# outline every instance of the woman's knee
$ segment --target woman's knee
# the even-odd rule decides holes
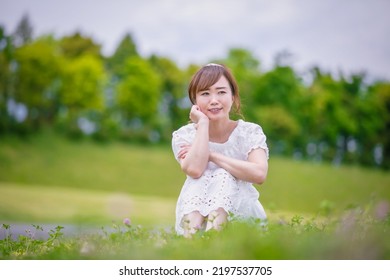
[[[187,220],[189,220],[191,224],[202,224],[204,220],[204,216],[201,215],[199,211],[194,211],[186,215]]]

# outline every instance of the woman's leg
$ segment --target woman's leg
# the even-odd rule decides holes
[[[208,216],[206,228],[206,232],[207,231],[211,229],[220,230],[222,225],[226,223],[227,221],[228,214],[227,213],[223,208],[218,208],[218,209],[211,212]]]
[[[205,217],[200,214],[199,211],[194,211],[184,216],[184,236],[187,237],[191,237],[191,235],[195,233],[200,229],[201,229],[205,220]]]

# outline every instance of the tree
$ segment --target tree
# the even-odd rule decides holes
[[[340,99],[340,105],[345,113],[348,115],[348,123],[345,122],[343,127],[340,128],[340,135],[342,136],[343,144],[342,149],[345,151],[344,162],[353,163],[357,163],[361,155],[369,152],[361,147],[362,142],[358,140],[361,139],[360,134],[363,132],[360,127],[361,117],[365,116],[364,106],[360,106],[365,96],[365,73],[353,73],[348,77],[341,73],[340,82],[343,92],[343,93]]]
[[[378,81],[369,87],[367,98],[363,101],[361,106],[364,106],[366,115],[360,119],[359,123],[361,128],[364,129],[364,135],[361,135],[361,141],[367,149],[368,153],[363,161],[365,163],[371,164],[373,163],[382,165],[386,169],[390,169],[390,83],[385,81]],[[376,148],[379,152],[375,153]]]
[[[111,57],[107,58],[107,66],[110,72],[115,76],[121,78],[123,78],[124,70],[123,71],[124,66],[124,62],[129,58],[134,57],[139,57],[139,55],[137,51],[136,45],[131,35],[132,34],[127,33],[123,38],[116,49],[114,53]]]
[[[19,47],[32,42],[33,38],[33,28],[30,22],[29,17],[26,13],[19,22],[13,35],[13,42],[16,47]]]
[[[63,37],[60,41],[59,45],[62,53],[65,57],[70,58],[76,58],[84,55],[88,55],[92,56],[101,57],[101,47],[99,44],[95,43],[93,39],[87,36],[83,36],[80,32],[77,32],[72,35]]]
[[[70,137],[79,137],[83,134],[88,134],[95,133],[98,129],[100,125],[100,118],[104,109],[104,88],[106,80],[106,74],[103,65],[102,60],[95,56],[91,55],[85,55],[72,59],[64,59],[63,64],[63,73],[61,79],[61,85],[59,89],[62,113],[59,117],[58,123],[64,125],[65,131]],[[86,123],[90,128],[86,128],[81,124]]]
[[[276,153],[291,153],[296,146],[295,145],[297,141],[296,140],[301,134],[301,129],[300,124],[297,119],[282,106],[276,104],[274,105],[255,107],[254,113],[256,118],[267,136],[268,144],[272,150]]]
[[[284,107],[293,114],[297,114],[299,112],[300,102],[302,100],[303,90],[303,85],[300,78],[290,66],[278,66],[264,74],[257,79],[256,89],[254,99],[257,104],[266,105],[280,105]]]
[[[156,116],[161,92],[161,80],[148,61],[138,57],[130,57],[124,63],[124,67],[123,71],[124,75],[124,79],[119,82],[116,87],[117,93],[117,104],[124,116],[127,120],[138,119],[144,122],[148,122]]]
[[[303,117],[301,110],[303,91],[304,88],[300,79],[291,67],[287,66],[276,66],[274,69],[267,72],[257,78],[256,80],[254,93],[252,99],[253,109],[251,113],[255,121],[265,125],[267,130],[265,131],[269,136],[269,140],[271,144],[282,141],[284,142],[285,152],[290,151],[294,148],[298,148],[302,149],[303,139],[301,121]],[[270,124],[265,124],[267,122]]]
[[[105,78],[105,74],[102,62],[100,59],[90,55],[85,55],[77,58],[78,59],[64,61],[60,92],[61,104],[67,108],[73,114],[89,109],[98,110],[102,109],[104,105],[103,89]]]
[[[255,84],[255,80],[260,76],[260,62],[253,56],[251,52],[245,49],[239,48],[233,48],[229,50],[229,51],[226,59],[221,61],[224,63],[230,68],[237,81],[239,87],[243,111],[245,116],[248,116],[250,120],[253,116],[252,109],[249,105],[253,104],[255,92],[256,92]]]
[[[10,130],[10,121],[9,115],[7,112],[7,103],[11,96],[11,83],[12,75],[10,67],[13,56],[13,49],[11,36],[7,35],[4,28],[0,25],[0,133]]]
[[[313,73],[314,77],[313,82],[308,89],[308,94],[310,101],[306,104],[308,105],[307,116],[309,126],[308,131],[312,138],[311,140],[317,143],[323,141],[330,148],[326,158],[330,160],[334,158],[336,154],[337,139],[339,135],[339,121],[340,117],[345,118],[339,106],[339,97],[342,93],[342,89],[339,83],[336,82],[330,74],[322,73],[319,68],[314,68]]]
[[[23,103],[28,109],[27,123],[33,128],[37,128],[43,122],[47,121],[52,122],[56,109],[58,78],[60,75],[60,61],[55,51],[55,47],[51,41],[42,38],[30,44],[21,47],[15,50],[15,62],[17,66],[15,71],[14,96],[15,101]]]
[[[186,82],[184,74],[171,59],[152,55],[149,60],[153,68],[160,78],[162,82],[161,87],[161,98],[159,104],[159,125],[162,131],[163,137],[170,140],[172,131],[182,125],[188,119],[188,111],[180,107],[180,102],[187,96],[186,91]]]
[[[306,94],[306,116],[307,133],[312,136],[311,140],[317,143],[321,142],[328,146],[328,150],[325,154],[326,158],[335,162],[339,163],[344,160],[347,149],[348,142],[356,136],[358,128],[358,113],[356,112],[357,96],[346,91],[346,80],[335,80],[330,73],[324,73],[318,68],[312,68],[313,82],[308,88]]]

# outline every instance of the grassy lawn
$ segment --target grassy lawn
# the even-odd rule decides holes
[[[47,133],[36,136],[24,141],[13,139],[0,139],[0,181],[45,186],[61,186],[69,188],[96,190],[101,190],[167,197],[175,197],[180,189],[184,177],[180,172],[176,163],[168,147],[140,146],[121,143],[109,144],[101,144],[85,141],[70,142],[53,134]]]
[[[390,174],[382,171],[357,167],[335,167],[325,164],[295,161],[271,156],[269,175],[266,183],[258,187],[261,193],[261,200],[269,216],[268,226],[233,223],[220,233],[211,232],[197,236],[192,240],[185,240],[172,233],[176,200],[185,179],[168,146],[148,146],[120,143],[101,144],[85,140],[72,142],[47,132],[24,140],[9,138],[0,139],[0,230],[6,238],[0,241],[0,258],[68,259],[278,259],[386,259],[390,257],[389,229],[390,217],[378,217],[378,207],[390,202]],[[28,236],[15,241],[8,238],[15,223],[35,224],[69,224],[114,227],[115,232],[97,233],[91,236],[80,236],[69,240],[61,238],[61,228],[54,229],[47,240],[37,240]],[[130,218],[132,223],[128,228],[121,223],[124,218]],[[152,231],[147,228],[162,229]]]
[[[121,143],[100,144],[85,140],[71,142],[48,132],[23,140],[11,138],[0,139],[0,217],[7,220],[26,221],[30,220],[78,222],[99,222],[130,216],[142,222],[171,223],[174,218],[174,205],[184,180],[184,176],[173,156],[169,146],[146,146]],[[261,201],[269,214],[278,213],[292,213],[304,215],[313,215],[323,210],[339,212],[357,205],[369,206],[373,203],[384,199],[390,201],[390,174],[378,170],[366,169],[359,167],[334,167],[330,165],[296,161],[275,157],[271,154],[269,174],[266,184],[258,187],[261,193]]]
[[[23,185],[10,183],[0,183],[0,206],[1,220],[14,222],[39,223],[71,223],[81,225],[105,225],[121,221],[125,218],[130,218],[135,223],[147,225],[168,225],[173,223],[175,202],[173,199],[148,196],[132,195],[125,193],[96,190],[90,190],[50,186]]]

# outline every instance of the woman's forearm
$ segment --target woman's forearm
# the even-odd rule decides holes
[[[181,167],[184,172],[188,175],[193,178],[199,178],[203,173],[207,166],[209,159],[209,125],[208,121],[201,121],[196,125],[197,127],[196,135],[192,144],[188,147],[188,151],[185,151],[181,160]]]
[[[216,153],[210,153],[210,157],[209,160],[213,162],[220,167],[224,169],[238,179],[249,182],[257,184],[262,184],[265,180],[267,175],[268,169],[268,163],[265,154],[263,150],[259,149],[260,150],[253,151],[249,157],[248,161],[240,160],[228,157],[222,154]]]

